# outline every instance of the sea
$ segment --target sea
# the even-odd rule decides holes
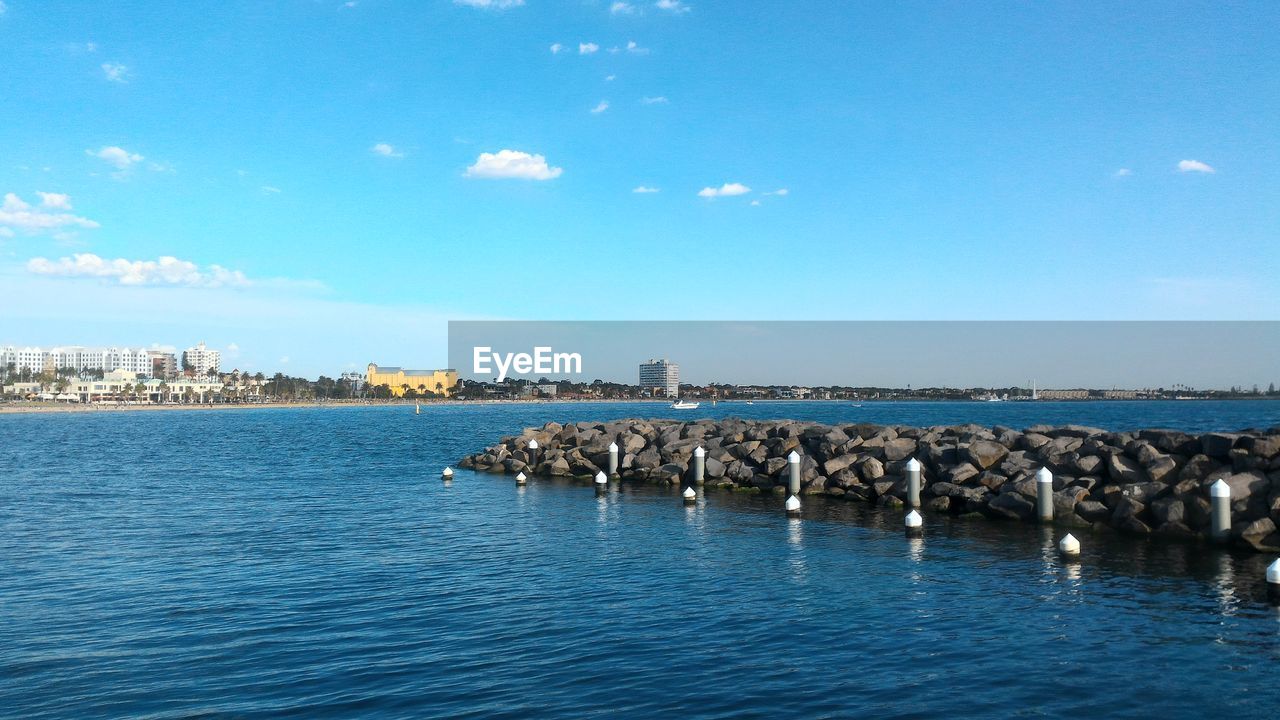
[[[1268,717],[1280,706],[1280,610],[1266,602],[1263,576],[1269,557],[1186,543],[1133,539],[1084,531],[1079,562],[1064,562],[1053,551],[1063,529],[927,515],[923,540],[904,537],[901,512],[813,496],[799,519],[786,517],[778,497],[708,490],[690,507],[671,489],[617,483],[601,494],[583,482],[537,478],[520,488],[508,477],[459,471],[445,484],[442,469],[524,427],[556,422],[641,418],[738,417],[918,425],[1075,423],[1115,430],[1166,427],[1196,432],[1280,426],[1280,401],[1235,401],[970,403],[792,402],[709,403],[687,412],[650,402],[444,405],[340,406],[209,411],[0,414],[0,718],[715,718]]]

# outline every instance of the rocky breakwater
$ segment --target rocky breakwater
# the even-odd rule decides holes
[[[803,492],[898,507],[906,501],[905,465],[913,457],[921,462],[924,511],[1034,522],[1037,472],[1043,466],[1052,472],[1055,523],[1133,534],[1207,539],[1211,522],[1210,486],[1221,478],[1231,488],[1232,542],[1258,551],[1280,552],[1280,429],[1194,435],[1172,430],[1113,432],[1082,426],[985,427],[974,425],[925,427],[821,424],[795,421],[702,420],[694,422],[631,419],[602,423],[550,424],[502,439],[499,444],[463,459],[460,466],[483,472],[589,478],[608,468],[610,443],[618,445],[618,476],[624,481],[676,484],[690,483],[693,451],[705,447],[705,486],[736,491],[786,494],[788,453],[800,453]],[[528,449],[530,439],[537,441],[537,450]]]

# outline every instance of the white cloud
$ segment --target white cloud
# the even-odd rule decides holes
[[[612,82],[616,77],[616,75],[612,74],[608,75],[603,79],[607,82]]]
[[[1119,168],[1113,173],[1113,177],[1118,178],[1128,177],[1132,175],[1131,169],[1127,168]]]
[[[97,151],[86,150],[86,154],[104,161],[111,165],[122,173],[127,172],[134,165],[146,159],[141,155],[129,152],[118,146],[105,146]]]
[[[127,83],[128,71],[127,66],[117,63],[112,63],[108,62],[100,65],[105,77],[108,81],[119,83]]]
[[[655,3],[655,7],[678,14],[688,13],[692,8],[686,4],[681,0],[659,0]]]
[[[640,102],[645,105],[662,104],[666,104],[670,101],[664,96],[659,96],[649,97],[647,96],[642,98]]]
[[[631,191],[634,193],[641,194],[645,194],[656,193],[660,192],[660,188],[652,187],[642,185],[638,186]]]
[[[564,49],[563,45],[559,43],[553,43],[550,47],[550,51],[553,55],[558,54]]]
[[[740,183],[727,183],[718,188],[710,187],[706,187],[698,192],[698,196],[708,198],[732,196],[742,195],[751,192],[750,188]]]
[[[0,205],[0,228],[9,231],[4,234],[10,238],[18,231],[30,234],[59,232],[66,228],[98,228],[100,224],[92,220],[65,212],[49,212],[49,210],[71,210],[70,196],[53,193],[38,193],[42,199],[42,208],[34,208],[13,193],[7,193]]]
[[[260,189],[263,194],[267,195],[271,195],[278,194],[282,192],[280,188],[274,186],[264,185]]]
[[[760,206],[761,204],[759,200],[752,200],[750,203],[751,206]]]
[[[464,177],[486,179],[519,179],[544,181],[559,177],[564,172],[562,168],[549,166],[543,155],[507,149],[503,149],[496,153],[481,153],[473,165],[467,167]]]
[[[290,356],[284,355],[279,358],[278,361],[279,364],[286,365],[290,362]]]
[[[609,102],[606,100],[602,100],[594,107],[589,111],[593,114],[599,114],[605,112],[609,107]]]
[[[579,54],[582,55],[593,54],[599,50],[599,45],[595,43],[589,42],[587,43],[579,43]]]
[[[358,4],[357,0],[350,0],[344,3],[344,8],[355,8]]]
[[[1212,174],[1217,171],[1207,164],[1197,160],[1183,160],[1178,163],[1177,168],[1179,172],[1196,172]]]
[[[526,0],[453,0],[455,5],[467,6],[484,9],[503,10],[524,5]]]
[[[238,353],[240,349],[237,343],[233,342],[227,345],[226,350],[230,353]],[[354,5],[354,3],[347,4],[350,6]]]
[[[619,1],[617,2],[613,2],[610,6],[610,12],[613,14],[631,14],[635,12],[635,8],[631,3]]]
[[[210,288],[225,287],[244,287],[251,284],[242,272],[230,270],[214,264],[204,269],[192,262],[166,255],[154,260],[105,259],[91,253],[80,253],[54,260],[38,257],[29,260],[26,267],[31,274],[70,278],[97,278],[115,282],[121,285],[138,286],[154,285]]]
[[[394,158],[400,158],[404,156],[403,152],[399,151],[393,146],[387,143],[380,143],[374,145],[370,148],[370,152],[380,156]]]
[[[633,54],[648,54],[650,49],[641,47],[634,41],[628,41],[626,48],[627,52]]]
[[[13,230],[7,227],[0,226],[0,238],[11,238],[15,236],[15,234]]]
[[[0,0],[0,15],[4,15],[7,10],[7,6],[3,0]]]
[[[789,194],[789,190],[786,188],[779,188],[778,190],[762,193],[767,196],[773,195],[780,196],[786,196]]]
[[[41,205],[46,208],[67,210],[71,210],[70,196],[66,194],[42,192],[37,191],[37,195],[41,196]]]

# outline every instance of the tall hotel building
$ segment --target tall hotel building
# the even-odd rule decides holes
[[[674,398],[679,396],[679,365],[664,359],[658,360],[651,359],[639,365],[639,384],[642,389],[649,389],[655,393],[661,389],[666,397]]]

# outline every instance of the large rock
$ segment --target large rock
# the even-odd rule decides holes
[[[885,459],[892,462],[905,459],[912,456],[917,451],[917,443],[914,439],[899,437],[885,443],[884,448]]]
[[[1011,519],[1028,520],[1033,517],[1035,510],[1034,503],[1019,493],[1005,492],[994,497],[987,506],[990,512],[997,516]]]
[[[1113,481],[1123,484],[1128,484],[1145,482],[1147,477],[1142,467],[1135,461],[1121,454],[1117,453],[1111,456],[1108,461],[1108,474]]]
[[[1011,452],[1004,445],[993,441],[982,440],[971,443],[966,449],[966,456],[970,463],[980,469],[985,470],[1001,462]]]
[[[1237,473],[1223,478],[1231,490],[1231,497],[1232,501],[1250,498],[1255,493],[1261,492],[1265,493],[1271,484],[1266,475],[1259,471],[1252,471],[1243,473]],[[1213,484],[1206,480],[1207,485]]]
[[[1211,457],[1222,459],[1227,459],[1230,451],[1241,437],[1237,434],[1227,433],[1207,433],[1199,437],[1203,453]]]
[[[964,463],[948,469],[941,474],[941,477],[944,481],[959,485],[972,478],[978,476],[980,470],[968,463]]]
[[[849,467],[858,461],[858,457],[852,454],[848,454],[831,458],[822,464],[824,475],[830,477]]]

